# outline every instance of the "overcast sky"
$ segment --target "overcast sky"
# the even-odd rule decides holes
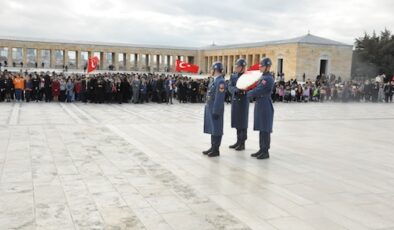
[[[365,0],[361,1],[351,0],[299,0],[295,1],[285,0],[280,1],[264,0],[233,0],[229,1],[195,0],[145,0],[141,1],[131,0],[0,0],[0,36],[39,38],[86,41],[115,42],[138,44],[153,44],[197,47],[209,45],[214,41],[217,45],[286,39],[307,34],[308,30],[313,34],[349,44],[353,44],[355,38],[361,36],[364,32],[381,31],[386,27],[394,31],[394,0]]]

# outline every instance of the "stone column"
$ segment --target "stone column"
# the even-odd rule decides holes
[[[8,66],[12,66],[13,59],[12,56],[12,50],[13,48],[12,47],[8,47],[7,59],[8,65]]]
[[[235,61],[234,60],[233,56],[231,55],[229,55],[228,58],[228,73],[231,75],[233,71],[233,66]]]
[[[145,70],[146,72],[147,60],[147,55],[142,53],[143,54],[139,54],[140,59],[139,62],[139,69],[140,71]]]
[[[114,70],[119,70],[119,62],[118,53],[114,52],[111,54],[114,56],[112,56],[114,68]]]
[[[161,70],[160,66],[161,68],[161,62],[160,64],[161,59],[161,55],[159,54],[157,55],[155,55],[156,63],[156,65],[155,65],[157,69],[158,72],[162,71]]]
[[[80,69],[81,67],[81,62],[80,64],[81,60],[81,52],[80,50],[76,50],[75,53],[75,60],[76,58],[75,63],[76,66],[75,67],[76,69]]]
[[[126,71],[130,71],[130,55],[132,54],[128,53],[124,53],[124,58],[123,56],[124,64],[124,70]]]
[[[158,71],[163,72],[164,72],[164,66],[165,60],[165,56],[161,54],[159,54],[158,57],[158,62],[157,67],[158,65]]]
[[[141,69],[140,70],[148,71],[147,70],[147,69],[149,62],[149,55],[145,54],[141,54],[141,58],[140,65]]]
[[[169,71],[170,73],[171,69],[171,63],[172,65],[171,60],[171,55],[167,55],[167,71]]]
[[[100,52],[100,61],[99,66],[100,70],[101,70],[107,69],[107,66],[105,66],[106,61],[105,60],[106,57],[105,52]]]
[[[200,70],[204,72],[205,74],[206,72],[206,71],[208,64],[208,57],[204,56],[201,56],[200,60],[201,58],[201,61]]]
[[[210,63],[210,56],[205,56],[207,61],[206,62],[205,71],[207,72],[208,67],[209,69]]]
[[[139,71],[143,70],[146,66],[146,59],[145,61],[144,57],[146,58],[145,54],[141,53],[139,54],[138,55],[139,59],[138,60],[138,67]]]
[[[26,67],[27,67],[27,48],[22,48],[22,58],[23,66]]]
[[[133,55],[135,55],[134,58],[134,70],[135,70],[139,71],[141,66],[140,65],[140,61],[141,59],[140,54],[136,53]]]
[[[149,55],[149,64],[150,68],[149,71],[151,72],[155,71],[156,65],[155,66],[156,62],[155,64],[156,60],[155,59],[156,55],[150,54]]]
[[[176,72],[176,61],[178,58],[178,56],[177,55],[173,55],[173,59],[171,65],[172,70],[170,71],[175,72]]]
[[[235,68],[234,64],[237,60],[235,55],[232,55],[231,57],[232,61],[231,65],[232,63],[231,67],[233,68],[231,68],[233,72],[234,70],[234,66]]]
[[[226,72],[227,74],[231,74],[230,66],[231,64],[230,60],[230,56],[224,56],[224,60],[226,61]]]
[[[37,63],[37,67],[41,67],[41,58],[42,60],[41,56],[41,52],[43,52],[39,49],[36,49],[36,53],[35,62]]]
[[[148,58],[150,58],[149,54],[142,54],[141,57],[141,70],[148,71],[148,70],[150,63],[150,59]]]
[[[69,64],[68,50],[64,49],[66,50],[63,50],[63,65],[65,66],[67,66],[70,67],[68,66]]]
[[[167,61],[166,67],[167,71],[171,72],[172,67],[171,58],[172,55],[166,55],[166,57],[165,57]]]
[[[161,71],[160,66],[161,68],[161,64],[160,62],[161,56],[160,54],[156,54],[155,56],[154,54],[154,59],[156,63],[155,64],[156,71],[159,71],[157,72]]]
[[[206,69],[206,73],[208,73],[211,65],[212,59],[212,58],[213,57],[209,56],[206,58],[208,59]]]
[[[221,57],[222,61],[221,61],[224,67],[224,70],[227,74],[227,65],[228,67],[227,63],[228,65],[227,60],[225,56],[223,56]]]
[[[154,71],[155,67],[155,55],[151,54],[149,54],[149,59],[148,63],[149,69],[150,72]]]
[[[56,50],[54,49],[50,49],[50,68],[55,68],[56,64],[56,58],[55,53],[56,55]]]
[[[226,56],[221,56],[221,60],[223,61],[221,61],[223,65],[224,69],[223,68],[224,73],[227,73],[227,65],[228,67],[227,63],[228,65],[227,61]]]

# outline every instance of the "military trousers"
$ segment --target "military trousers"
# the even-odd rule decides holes
[[[270,148],[271,137],[271,133],[262,131],[260,131],[259,136],[259,140],[260,150],[264,153],[268,153],[268,151]]]
[[[218,150],[221,144],[222,136],[217,136],[211,135],[211,144],[212,148],[217,148]]]
[[[241,143],[244,143],[247,139],[247,129],[238,129],[237,127],[237,141]]]

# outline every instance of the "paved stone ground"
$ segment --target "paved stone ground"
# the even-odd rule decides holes
[[[38,103],[0,103],[0,229],[220,229],[356,229],[394,229],[394,104],[275,104],[276,114],[272,139],[271,159],[264,161],[253,160],[248,156],[258,149],[258,133],[250,130],[246,152],[235,152],[226,147],[235,140],[235,131],[230,128],[230,107],[226,106],[225,131],[220,158],[209,159],[200,153],[209,146],[209,136],[202,134],[203,105],[160,105],[156,104],[134,105],[129,104],[117,105]]]

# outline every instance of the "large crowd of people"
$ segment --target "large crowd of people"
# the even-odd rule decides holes
[[[174,99],[178,99],[180,103],[194,103],[203,102],[208,84],[208,79],[193,79],[181,75],[173,74],[131,73],[104,73],[87,75],[83,74],[47,73],[13,73],[5,71],[0,73],[0,101],[18,101],[73,102],[106,103],[147,103],[151,102],[172,104]]]
[[[177,74],[133,73],[117,73],[113,72],[85,75],[87,74],[44,72],[9,72],[5,70],[0,72],[0,102],[23,101],[28,102],[32,101],[59,102],[112,103],[147,103],[152,102],[173,104],[173,99],[183,103],[204,103],[210,78],[202,79],[195,79]],[[292,79],[286,81],[282,74],[276,78],[272,96],[273,102],[323,102],[327,101],[338,102],[392,102],[394,91],[394,77],[389,77],[383,74],[372,79],[343,81],[333,75],[325,76],[318,76],[313,80],[307,79],[302,82]],[[227,91],[225,101],[231,104],[231,94]]]
[[[298,82],[292,79],[286,82],[282,76],[277,77],[273,92],[272,98],[274,102],[306,102],[310,101],[321,102],[327,101],[340,102],[393,102],[394,86],[394,76],[390,77],[383,74],[372,79],[343,81],[334,75],[324,76],[326,75],[317,76],[314,82],[309,79],[304,82]]]

